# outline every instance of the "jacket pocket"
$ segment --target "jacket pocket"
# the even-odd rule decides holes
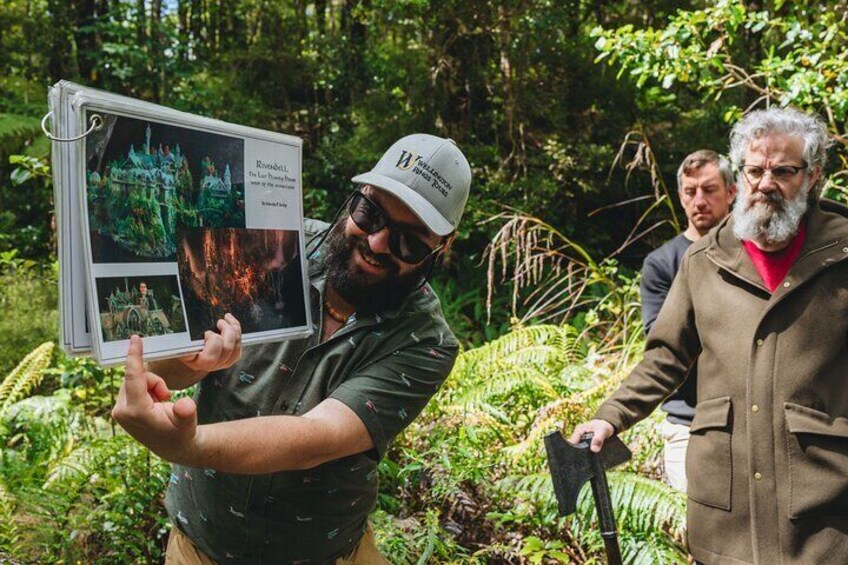
[[[732,421],[731,400],[729,396],[699,402],[696,406],[694,419],[690,428],[690,436],[686,464],[688,480],[688,497],[702,504],[730,511],[731,504],[732,466],[731,443]]]
[[[789,466],[790,490],[789,518],[794,519],[817,515],[844,513],[848,512],[848,417],[832,417],[828,414],[814,409],[790,403],[784,403],[787,430],[786,437]]]

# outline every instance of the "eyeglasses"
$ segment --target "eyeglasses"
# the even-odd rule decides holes
[[[413,264],[420,263],[444,247],[444,243],[434,248],[430,247],[410,230],[401,225],[390,221],[385,211],[376,203],[360,192],[356,191],[351,195],[348,210],[351,218],[360,229],[369,234],[375,233],[389,226],[389,248],[394,256],[406,263]]]
[[[807,168],[808,166],[806,162],[802,161],[802,166],[781,165],[776,167],[766,168],[756,165],[752,165],[744,164],[741,168],[746,177],[751,184],[758,184],[764,176],[766,172],[770,172],[773,179],[778,182],[786,181],[796,176],[798,172]]]

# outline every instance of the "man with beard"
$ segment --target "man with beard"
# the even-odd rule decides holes
[[[575,442],[592,432],[591,449],[598,452],[606,438],[629,428],[646,416],[681,383],[692,363],[698,362],[697,402],[687,455],[689,548],[695,559],[710,565],[791,563],[844,565],[848,550],[848,303],[848,208],[819,197],[829,137],[822,120],[789,108],[752,112],[735,125],[731,134],[731,158],[740,170],[737,182],[741,192],[730,217],[690,247],[647,342],[644,359],[589,422],[577,426],[570,439]]]
[[[449,248],[469,194],[472,171],[453,141],[419,133],[401,139],[386,152],[372,171],[352,178],[359,187],[346,202],[340,220],[330,226],[307,220],[307,232],[314,236],[309,267],[314,333],[310,338],[244,348],[242,355],[239,322],[229,314],[217,323],[220,333],[207,332],[203,351],[195,355],[143,366],[141,338],[131,338],[125,380],[112,414],[129,433],[163,458],[174,463],[166,503],[172,527],[166,563],[386,563],[377,550],[366,517],[376,504],[378,480],[377,465],[393,438],[417,416],[448,375],[458,352],[458,343],[445,322],[438,300],[426,282],[437,258]],[[185,398],[169,403],[170,390],[200,382],[193,400]]]
[[[646,256],[643,266],[640,290],[642,302],[642,318],[646,334],[650,332],[664,302],[685,253],[693,242],[704,236],[728,214],[736,192],[732,169],[728,159],[711,150],[703,149],[690,154],[683,160],[677,172],[678,195],[688,221],[687,229]],[[692,369],[685,381],[661,406],[667,414],[660,431],[664,442],[664,478],[668,484],[682,492],[686,492],[685,456],[689,438],[689,430],[695,410],[697,374]]]

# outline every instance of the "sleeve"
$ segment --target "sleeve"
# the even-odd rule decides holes
[[[422,341],[396,351],[354,373],[332,392],[330,396],[344,403],[356,413],[363,422],[371,435],[379,458],[384,455],[392,440],[419,415],[429,400],[438,390],[452,369],[458,353],[458,344],[435,345]]]
[[[671,286],[667,299],[668,307],[662,309],[648,338],[643,359],[610,398],[599,407],[594,417],[610,422],[618,432],[622,432],[650,414],[661,402],[678,388],[686,378],[690,368],[699,355],[701,347],[696,325],[694,306],[689,281],[691,256],[687,255],[683,260],[680,271]]]
[[[642,305],[642,319],[646,335],[650,332],[655,322],[669,292],[674,277],[672,273],[662,265],[662,259],[656,252],[648,255],[643,264],[640,286],[640,294]]]

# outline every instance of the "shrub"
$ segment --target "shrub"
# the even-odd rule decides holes
[[[40,266],[30,261],[25,261],[17,258],[14,250],[10,252],[0,253],[0,312],[4,312],[0,319],[0,334],[3,338],[0,342],[0,377],[4,377],[28,353],[37,345],[46,341],[58,341],[58,291],[56,271],[53,265]]]

